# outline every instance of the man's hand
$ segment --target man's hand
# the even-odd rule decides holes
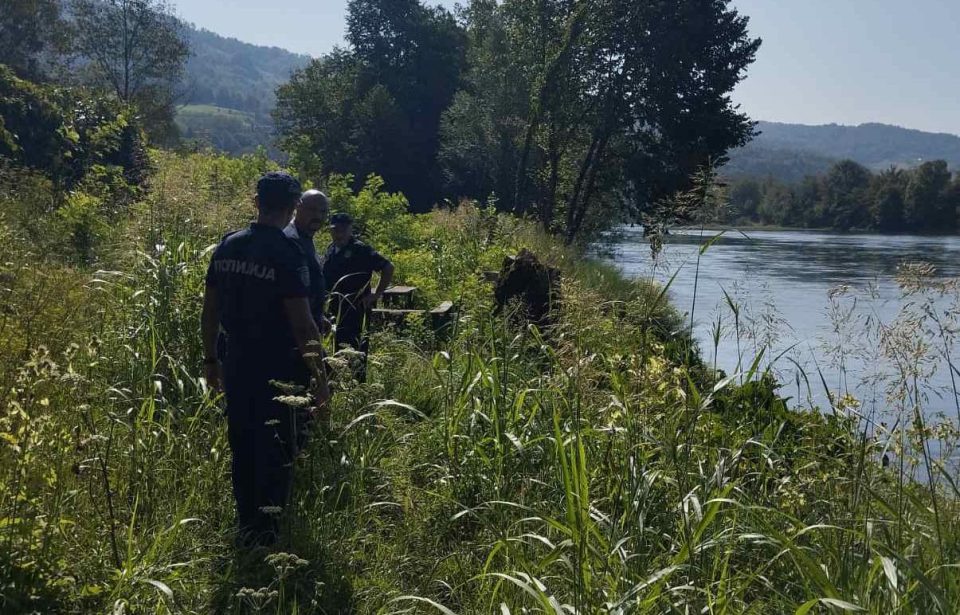
[[[210,389],[218,393],[222,392],[222,385],[221,366],[219,361],[215,361],[204,364],[204,373],[207,384]]]
[[[364,296],[361,300],[362,304],[365,309],[372,309],[376,306],[380,299],[382,295],[379,293],[371,293]]]
[[[311,390],[315,403],[315,408],[313,415],[324,429],[330,430],[330,411],[329,402],[331,395],[328,384],[325,379],[322,382],[315,379]]]
[[[312,392],[315,403],[318,409],[327,407],[331,397],[331,393],[328,384],[325,380],[321,382],[315,380],[313,381]]]

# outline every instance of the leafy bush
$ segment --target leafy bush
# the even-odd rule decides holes
[[[133,184],[140,184],[145,178],[147,159],[141,130],[132,122],[133,112],[108,98],[76,89],[37,85],[16,77],[8,67],[0,64],[0,157],[43,173],[60,186],[66,188],[75,187],[95,165],[111,165],[121,167],[127,180]]]

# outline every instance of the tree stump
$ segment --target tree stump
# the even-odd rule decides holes
[[[554,324],[553,312],[559,303],[560,275],[559,270],[542,264],[532,252],[524,248],[517,256],[505,260],[495,287],[496,314],[506,309],[517,319],[543,327]]]

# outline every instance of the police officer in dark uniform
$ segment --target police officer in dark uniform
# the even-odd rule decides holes
[[[365,355],[362,365],[356,376],[358,381],[363,382],[365,378],[366,355],[368,351],[368,341],[365,332],[370,313],[392,281],[394,270],[393,264],[371,247],[354,237],[352,217],[345,213],[337,213],[331,217],[330,232],[333,241],[326,252],[323,261],[323,274],[330,288],[330,313],[336,325],[336,344],[338,350],[347,344]],[[380,279],[375,292],[370,287],[373,272],[380,272]]]
[[[331,329],[331,324],[325,313],[327,290],[322,270],[322,263],[314,242],[314,235],[326,226],[329,213],[329,201],[325,194],[317,190],[309,190],[304,192],[296,209],[294,218],[284,230],[284,234],[299,245],[305,254],[310,280],[308,298],[312,315],[322,335],[327,335]],[[302,420],[298,430],[298,449],[304,449],[311,429],[311,418],[308,414]]]
[[[322,262],[314,243],[314,238],[317,232],[326,226],[329,213],[329,201],[325,194],[317,190],[307,190],[302,196],[293,220],[284,230],[285,235],[298,243],[304,252],[310,276],[309,299],[312,316],[323,334],[330,330],[330,323],[325,313],[327,289],[322,267]]]
[[[258,219],[249,228],[226,236],[216,248],[207,273],[202,320],[205,371],[208,382],[215,389],[225,386],[229,441],[232,452],[232,480],[242,541],[246,544],[271,545],[278,537],[278,515],[286,505],[292,483],[293,465],[297,452],[297,412],[274,399],[284,393],[272,381],[308,388],[314,378],[311,390],[318,410],[324,412],[330,395],[324,372],[318,368],[320,333],[311,313],[308,298],[311,279],[302,248],[283,234],[301,197],[300,183],[286,173],[268,173],[258,181],[256,200]],[[220,327],[226,332],[226,351],[222,366],[217,357],[217,340]]]

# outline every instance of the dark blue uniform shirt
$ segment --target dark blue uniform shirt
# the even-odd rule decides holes
[[[309,301],[312,315],[318,325],[323,320],[327,291],[321,261],[312,238],[300,235],[294,223],[290,223],[284,231],[285,235],[299,244],[304,252],[309,273]]]
[[[284,307],[284,300],[289,298],[308,297],[309,273],[302,250],[297,243],[289,240],[280,229],[253,223],[248,229],[227,235],[215,250],[207,272],[206,283],[217,290],[220,308],[220,321],[228,337],[228,348],[242,348],[256,354],[258,362],[275,360],[289,356],[296,344]]]
[[[331,244],[325,254],[323,261],[323,274],[326,281],[329,285],[329,292],[352,299],[357,298],[368,292],[373,271],[382,271],[390,262],[370,246],[361,242],[354,237],[346,245],[338,249],[335,244]]]

